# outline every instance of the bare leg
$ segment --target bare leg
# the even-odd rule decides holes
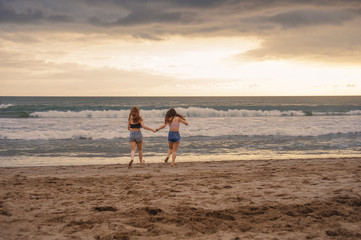
[[[144,164],[143,157],[142,146],[142,142],[138,142],[137,144],[138,152],[139,156],[140,164]]]
[[[165,159],[165,163],[168,163],[169,158],[172,153],[173,149],[173,143],[169,142],[168,141],[169,147],[167,157]]]
[[[171,166],[174,167],[175,163],[175,161],[177,154],[177,150],[180,143],[180,141],[176,143],[173,143],[172,156],[172,162]]]
[[[132,164],[133,163],[136,149],[136,142],[130,142],[131,152],[131,160],[128,165],[130,168]]]

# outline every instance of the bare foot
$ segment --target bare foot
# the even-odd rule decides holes
[[[143,159],[142,162],[139,164],[144,165],[145,163],[145,161]]]
[[[169,157],[166,157],[164,161],[166,163],[168,163]]]
[[[128,165],[129,168],[132,166],[133,160],[131,160]]]
[[[175,167],[175,164],[171,164],[171,167]]]

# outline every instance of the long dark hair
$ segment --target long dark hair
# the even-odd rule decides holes
[[[141,116],[140,117],[139,108],[135,106],[130,110],[130,112],[128,120],[129,122],[131,118],[135,124],[136,123],[137,123],[143,120]]]
[[[181,115],[176,112],[174,108],[172,108],[168,110],[165,116],[165,123],[172,122],[175,116],[176,118],[176,116],[181,118],[184,120],[185,120],[184,116]]]

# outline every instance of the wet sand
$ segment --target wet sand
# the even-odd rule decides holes
[[[110,239],[267,239],[361,239],[361,158],[327,159],[209,162],[178,163],[175,169],[164,163],[141,165],[135,163],[131,169],[124,165],[112,165],[0,168],[0,239]]]

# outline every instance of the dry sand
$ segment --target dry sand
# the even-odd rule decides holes
[[[163,163],[141,166],[135,163],[131,169],[124,165],[104,165],[57,167],[34,167],[0,168],[0,239],[168,239],[361,239],[361,157],[350,159],[321,159],[266,161],[243,161],[178,163],[175,169]]]

